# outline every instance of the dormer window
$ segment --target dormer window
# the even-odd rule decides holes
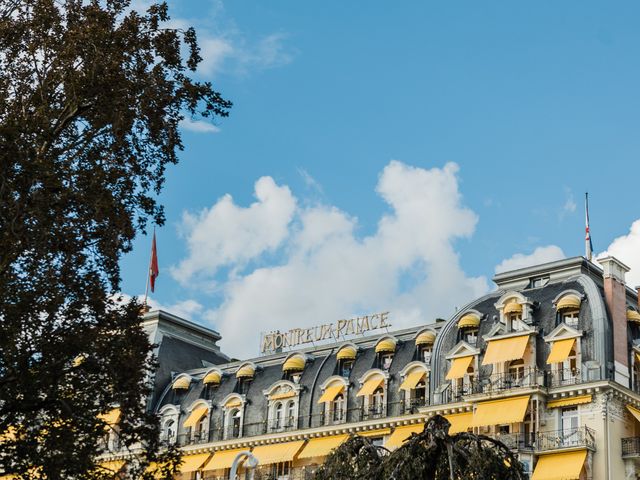
[[[304,370],[306,364],[306,360],[304,356],[299,354],[294,354],[296,355],[291,356],[284,362],[283,367],[283,379],[291,381],[295,383],[299,383],[302,374]]]
[[[419,334],[416,338],[416,355],[415,359],[424,363],[429,364],[431,360],[431,356],[433,348],[433,344],[435,340],[435,333],[427,330]]]
[[[252,378],[244,377],[242,378],[238,378],[236,384],[236,388],[234,389],[234,393],[237,393],[241,395],[246,395],[248,392]]]
[[[479,330],[480,318],[478,314],[471,312],[462,316],[458,322],[458,339],[464,341],[473,346],[477,345],[476,344]]]
[[[579,323],[579,316],[581,300],[576,294],[566,294],[556,302],[557,318],[557,324],[563,323],[573,328],[577,328]]]
[[[469,329],[465,329],[463,333],[463,337],[464,341],[473,346],[475,346],[477,342],[478,334],[478,329],[476,328],[467,328]]]
[[[390,368],[393,360],[394,354],[396,347],[396,341],[391,338],[384,338],[378,342],[375,348],[376,358],[374,368],[379,368],[387,372]]]
[[[387,371],[389,370],[393,361],[393,353],[385,353],[380,355],[380,365],[382,370]]]
[[[336,374],[346,378],[350,377],[351,372],[353,368],[357,354],[357,351],[355,347],[350,345],[346,345],[341,348],[338,352],[336,356],[337,360],[337,367]]]
[[[342,360],[339,360],[339,364],[338,368],[339,372],[340,375],[346,378],[350,377],[350,375],[354,365],[354,360],[346,359]]]

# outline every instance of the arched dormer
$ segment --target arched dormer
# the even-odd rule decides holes
[[[301,376],[305,369],[308,360],[308,356],[301,353],[291,353],[285,360],[282,367],[283,373],[283,379],[290,380],[296,383],[299,382]]]
[[[373,367],[388,371],[393,360],[398,341],[395,337],[389,336],[387,335],[380,338],[376,344],[375,349],[376,358]]]
[[[172,383],[172,388],[175,392],[175,390],[189,390],[192,378],[189,374],[183,373],[175,377]]]
[[[190,407],[186,409],[186,416],[182,426],[194,443],[202,443],[208,441],[210,403],[202,399],[198,399],[190,405]]]
[[[236,384],[234,390],[237,394],[246,395],[248,391],[251,382],[254,378],[257,369],[255,364],[252,362],[245,362],[238,368],[235,374],[236,378]]]
[[[349,387],[349,382],[345,377],[338,375],[333,375],[323,382],[320,386],[322,393],[317,403],[324,406],[324,413],[325,425],[341,424],[346,422],[347,402],[347,398]]]
[[[436,339],[436,332],[426,327],[418,332],[415,338],[415,343],[416,347],[414,359],[424,362],[426,364],[430,364],[433,350],[433,345]]]
[[[578,327],[580,308],[583,297],[584,296],[577,291],[572,289],[570,290],[565,290],[555,297],[552,302],[556,310],[556,326],[562,322],[574,328]]]
[[[203,378],[203,385],[217,386],[221,383],[223,376],[223,372],[218,368],[210,368],[205,374]]]
[[[498,301],[494,305],[500,314],[500,321],[506,325],[508,331],[519,329],[519,322],[523,322],[526,324],[530,324],[532,320],[533,302],[519,292],[515,291],[509,291],[502,295]]]
[[[267,420],[270,431],[280,431],[293,429],[297,427],[297,423],[299,408],[299,394],[301,388],[299,384],[286,380],[281,380],[276,382],[269,388],[263,391],[268,401],[268,407]]]
[[[169,444],[174,444],[177,442],[178,434],[178,423],[180,411],[176,405],[168,404],[160,409],[158,413],[160,420],[160,440]]]
[[[389,373],[382,369],[374,368],[369,370],[359,378],[360,388],[355,396],[363,398],[363,418],[378,418],[386,416]]]
[[[469,309],[461,315],[457,322],[458,333],[457,337],[459,341],[463,341],[471,345],[475,345],[477,341],[481,319],[483,315],[475,309]]]
[[[418,361],[414,361],[407,364],[400,372],[401,384],[398,390],[404,391],[405,407],[408,411],[413,411],[417,408],[427,405],[429,398],[429,368],[422,362]]]
[[[335,373],[344,377],[349,378],[354,366],[358,351],[358,347],[351,342],[340,347],[336,355],[336,368]]]

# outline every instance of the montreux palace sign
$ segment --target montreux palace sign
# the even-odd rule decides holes
[[[261,339],[260,354],[267,354],[295,347],[303,344],[319,342],[332,339],[337,341],[351,335],[359,335],[372,330],[387,328],[392,325],[388,322],[389,312],[381,312],[348,319],[341,319],[334,323],[325,324],[308,328],[295,328],[285,332],[277,331],[263,334]]]

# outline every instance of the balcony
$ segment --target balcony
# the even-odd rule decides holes
[[[582,382],[581,374],[580,370],[576,369],[564,369],[556,371],[548,372],[548,386],[553,388],[558,387],[578,384]]]
[[[493,393],[522,388],[539,387],[544,385],[544,371],[538,369],[534,367],[529,367],[517,371],[476,377],[467,384],[462,395]]]
[[[580,428],[537,433],[536,444],[536,450],[540,451],[586,447],[595,451],[595,431],[587,427]]]
[[[537,434],[533,433],[503,433],[492,435],[492,437],[500,441],[511,450],[527,451],[531,451],[535,449],[537,444]]]
[[[628,438],[622,438],[622,457],[640,457],[640,437],[632,437]]]

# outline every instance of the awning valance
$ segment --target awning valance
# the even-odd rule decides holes
[[[384,382],[384,378],[380,375],[375,375],[366,380],[363,385],[356,395],[357,396],[365,396],[372,395],[379,386]]]
[[[396,428],[390,436],[387,441],[384,445],[389,450],[395,449],[399,447],[414,433],[421,433],[424,429],[424,423],[417,423],[417,424],[401,426]]]
[[[186,428],[194,427],[202,418],[204,416],[208,413],[208,407],[203,405],[195,408],[191,412],[183,424],[183,427]]]
[[[264,465],[292,461],[305,442],[304,440],[266,445],[261,445],[254,448],[252,452],[255,457],[259,460],[259,464]]]
[[[475,427],[496,425],[518,423],[523,421],[530,398],[530,395],[517,397],[483,402],[477,404],[476,409],[473,415],[471,426]]]
[[[587,450],[579,450],[573,451],[540,455],[533,474],[530,480],[578,480],[587,455]]]
[[[547,360],[547,364],[550,364],[564,362],[568,357],[575,343],[576,338],[569,338],[571,339],[566,339],[554,341],[551,348],[551,351]]]
[[[557,302],[556,307],[557,310],[570,309],[579,309],[581,304],[580,298],[575,295],[568,294],[564,296]]]
[[[529,335],[522,335],[522,336],[493,340],[489,340],[486,352],[483,359],[482,365],[486,365],[514,360],[523,358],[529,339]]]
[[[425,377],[427,372],[420,368],[416,368],[406,375],[404,380],[398,389],[408,391],[415,389],[417,384]]]
[[[375,348],[375,352],[378,353],[383,353],[394,352],[396,348],[396,343],[394,340],[390,339],[387,338],[380,341],[378,343]]]
[[[341,393],[346,387],[342,384],[339,383],[335,384],[335,383],[328,386],[320,398],[318,403],[325,403],[334,401],[337,395]]]
[[[269,397],[270,400],[278,400],[283,399],[292,398],[296,396],[296,391],[292,390],[288,391],[274,394]]]
[[[209,384],[213,384],[215,385],[220,384],[221,380],[221,376],[219,372],[215,371],[211,371],[213,372],[210,372],[204,377],[203,382],[205,385]]]
[[[356,358],[357,354],[357,350],[352,346],[347,345],[343,347],[338,351],[337,355],[337,359],[340,360],[348,359],[351,360]]]
[[[471,313],[465,315],[461,317],[457,324],[458,328],[467,328],[478,327],[480,323],[480,317],[475,314]]]
[[[305,366],[305,359],[301,356],[293,356],[285,361],[283,365],[283,371],[287,372],[288,371],[300,371],[304,370]]]
[[[204,471],[210,471],[223,469],[227,469],[231,467],[237,455],[242,452],[251,450],[248,448],[239,448],[241,449],[236,449],[220,451],[214,453],[213,458],[205,465]]]
[[[350,435],[345,434],[341,435],[310,439],[306,446],[302,450],[298,456],[298,459],[301,459],[317,457],[325,457],[334,449],[341,445],[344,441],[348,439]]]
[[[591,403],[592,399],[592,394],[576,396],[575,397],[558,399],[551,400],[547,402],[547,408],[557,408],[561,407],[577,405],[582,404]]]
[[[466,374],[468,369],[472,362],[474,357],[472,356],[465,356],[452,359],[452,364],[450,369],[446,376],[446,380],[449,380],[461,378]]]
[[[186,455],[182,457],[182,463],[180,467],[180,473],[187,473],[194,472],[200,470],[211,455],[210,453],[202,453],[204,454]]]
[[[391,429],[389,428],[384,428],[382,429],[378,429],[359,432],[357,432],[357,435],[364,437],[372,437],[383,436],[387,435],[391,433]]]
[[[523,309],[522,305],[516,302],[513,302],[506,304],[503,310],[504,315],[505,314],[518,313],[522,313]]]
[[[452,435],[456,433],[465,432],[471,427],[471,423],[473,418],[473,412],[464,412],[455,414],[445,415],[445,418],[449,421],[451,425],[449,431],[449,435]]]
[[[415,341],[416,346],[417,345],[424,345],[433,344],[435,340],[436,336],[434,332],[428,331],[426,331],[419,334]]]

